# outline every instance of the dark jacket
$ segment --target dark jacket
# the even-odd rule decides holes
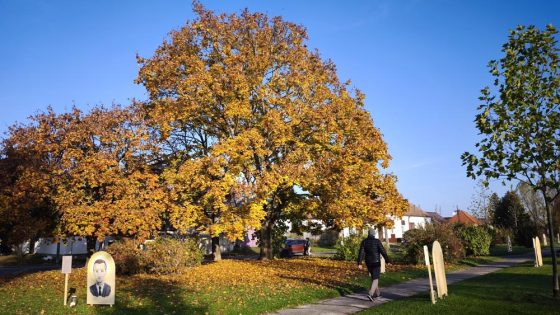
[[[93,296],[98,297],[106,297],[110,295],[111,291],[111,287],[107,284],[105,283],[103,287],[102,292],[97,292],[99,291],[97,286],[98,285],[94,284],[91,286],[90,287],[90,291]]]
[[[389,263],[389,259],[383,246],[380,240],[374,237],[369,236],[368,238],[364,239],[361,243],[358,259],[358,265],[365,259],[366,265],[370,266],[374,264],[380,264],[380,255],[382,255],[386,263]]]

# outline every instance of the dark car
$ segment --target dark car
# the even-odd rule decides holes
[[[285,246],[280,253],[281,258],[282,257],[291,257],[295,255],[308,255],[307,244],[308,241],[304,239],[287,239],[285,242]]]

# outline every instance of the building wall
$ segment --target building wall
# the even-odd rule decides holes
[[[87,254],[87,245],[85,237],[70,237],[66,241],[60,242],[60,255],[74,255]],[[51,239],[47,238],[44,238],[37,241],[35,245],[35,253],[45,255],[57,255],[57,242],[55,242]],[[106,238],[102,245],[101,243],[101,248],[106,248],[111,240],[110,238]],[[96,247],[99,247],[100,243],[96,241]]]
[[[423,227],[432,220],[428,217],[404,216],[400,219],[394,219],[394,225],[392,229],[388,229],[388,237],[392,240],[390,241],[395,243],[396,239],[402,239],[405,232],[411,229]]]
[[[393,219],[394,223],[393,228],[389,229],[383,228],[382,236],[381,234],[380,236],[376,228],[375,238],[384,238],[385,233],[390,240],[390,242],[396,242],[397,240],[402,238],[404,233],[412,228],[416,228],[423,227],[432,220],[428,217],[404,216],[400,219]],[[360,231],[358,231],[354,228],[344,228],[341,232],[340,237],[347,237],[352,234],[360,234]],[[367,235],[367,229],[363,231],[361,235]]]

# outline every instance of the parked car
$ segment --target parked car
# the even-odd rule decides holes
[[[285,246],[280,253],[281,258],[282,257],[291,257],[295,255],[308,255],[309,253],[309,249],[305,247],[307,247],[307,242],[309,242],[305,239],[287,239],[285,242]]]

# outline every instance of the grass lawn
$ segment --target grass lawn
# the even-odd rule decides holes
[[[530,248],[522,246],[512,246],[512,253],[508,253],[507,250],[507,245],[505,244],[499,244],[492,246],[490,249],[490,255],[493,256],[500,256],[515,255],[522,254],[530,252],[533,252],[533,248]]]
[[[57,271],[40,272],[6,280],[0,279],[0,313],[15,314],[59,314],[202,314],[257,314],[275,310],[289,306],[308,303],[354,291],[366,290],[370,283],[367,272],[358,270],[355,263],[307,257],[294,259],[281,259],[269,261],[243,260],[225,260],[221,262],[207,264],[190,269],[183,275],[163,276],[141,275],[125,277],[117,277],[116,290],[116,303],[114,307],[102,306],[91,307],[84,304],[86,299],[85,268],[74,269],[70,277],[69,288],[77,288],[78,306],[72,309],[62,306],[64,275]],[[390,265],[380,284],[385,286],[409,280],[419,276],[426,276],[427,272],[422,266]]]
[[[422,294],[406,299],[387,303],[360,313],[361,314],[482,314],[559,314],[559,301],[552,298],[552,268],[550,259],[545,259],[545,266],[536,269],[530,262],[514,267],[506,268],[490,274],[454,284],[448,287],[449,297],[439,301],[432,306],[428,293]]]
[[[311,246],[311,253],[335,253],[336,251],[337,250],[333,247],[327,247]]]

